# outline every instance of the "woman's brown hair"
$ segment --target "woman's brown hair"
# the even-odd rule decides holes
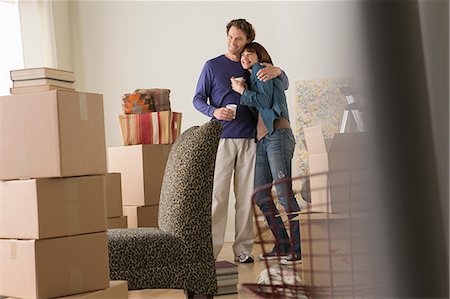
[[[260,44],[256,42],[252,42],[246,45],[245,45],[242,51],[242,53],[245,51],[252,53],[255,53],[258,57],[259,62],[263,62],[273,64],[272,60],[269,54],[265,48]]]

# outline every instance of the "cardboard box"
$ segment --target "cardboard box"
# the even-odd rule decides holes
[[[0,239],[0,295],[22,298],[50,298],[104,289],[109,287],[109,270],[107,241],[105,232],[88,234],[67,237],[37,240],[22,240]]]
[[[353,211],[363,211],[368,209],[365,197],[369,182],[367,166],[367,147],[365,133],[336,133],[332,139],[325,139],[320,126],[314,126],[312,127],[304,128],[305,141],[309,155],[309,164],[311,195],[311,211],[319,212],[338,213],[347,213],[350,209]]]
[[[108,148],[108,168],[109,172],[120,172],[122,183],[122,199],[123,205],[138,206],[155,205],[159,204],[160,193],[166,164],[171,147],[171,145],[136,145],[132,146],[112,147]]]
[[[52,91],[27,94],[10,95],[0,97],[0,135],[2,139],[0,150],[0,180],[29,178],[65,177],[98,174],[106,174],[106,153],[104,123],[103,101],[102,94],[82,93],[73,91],[53,90]]]
[[[334,287],[338,290],[347,287],[358,289],[362,289],[374,283],[374,256],[369,244],[367,215],[354,213],[351,218],[346,214],[310,213],[312,214],[299,214],[302,254],[303,280],[307,286],[322,287],[326,288]]]
[[[106,214],[107,218],[118,217],[122,216],[122,200],[121,173],[106,173],[105,176],[105,186],[106,208]]]
[[[127,281],[110,281],[109,287],[98,291],[88,292],[79,294],[60,297],[54,298],[57,299],[114,299],[128,299],[128,285]],[[20,298],[8,297],[4,299],[18,299]]]
[[[29,239],[42,239],[96,232],[105,231],[106,225],[104,183],[104,175],[98,176],[87,176],[64,178],[44,178],[24,180],[0,181],[0,238]]]
[[[123,214],[128,217],[128,228],[147,227],[158,227],[158,213],[159,205],[153,205],[151,206],[123,206]]]
[[[122,217],[117,217],[107,218],[107,227],[108,229],[119,228],[127,228],[128,226],[127,216],[120,216]]]
[[[128,299],[128,285],[127,281],[110,281],[110,285],[109,288],[97,291],[68,296],[60,297],[58,299]]]

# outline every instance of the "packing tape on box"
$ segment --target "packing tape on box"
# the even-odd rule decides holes
[[[5,255],[6,247],[5,242],[4,242],[0,240],[0,261],[2,261],[0,264],[0,294],[4,293],[5,287],[5,286],[8,282],[6,280],[7,277],[12,274],[7,273],[10,272],[5,268],[8,268],[4,265],[3,260],[6,259],[6,253]],[[1,294],[0,296],[1,298]]]
[[[4,231],[5,223],[5,214],[4,216],[6,210],[4,206],[6,205],[5,201],[7,200],[4,198],[3,191],[4,186],[2,181],[0,181],[0,238],[1,238]]]
[[[20,148],[16,150],[18,151],[17,152],[19,164],[19,179],[30,179],[30,169],[29,164],[30,166],[29,157],[29,153],[27,148]]]
[[[67,229],[69,234],[71,235],[79,233],[80,225],[79,197],[80,199],[79,189],[78,178],[67,178],[66,190],[67,202],[66,208],[67,222]]]
[[[11,241],[10,246],[10,259],[12,260],[16,260],[17,258],[17,245],[15,241]]]
[[[80,115],[80,119],[83,120],[88,120],[88,113],[87,98],[87,94],[85,93],[79,93],[79,99]]]
[[[83,288],[82,271],[82,269],[80,268],[72,268],[69,270],[70,280],[70,289],[71,293],[78,293],[82,292]]]

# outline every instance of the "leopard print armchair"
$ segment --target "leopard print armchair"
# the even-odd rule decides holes
[[[167,161],[161,192],[158,221],[160,228],[112,229],[108,230],[108,234],[110,266],[110,276],[112,280],[128,280],[129,290],[162,288],[183,289],[189,294],[202,294],[211,296],[217,292],[217,285],[212,244],[211,217],[213,178],[217,149],[221,131],[221,123],[214,120],[200,126],[192,127],[184,132],[173,145]]]

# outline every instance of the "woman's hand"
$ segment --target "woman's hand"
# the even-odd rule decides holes
[[[233,90],[242,95],[246,87],[244,79],[240,79],[233,77],[230,78],[231,84],[231,86]]]
[[[265,82],[272,79],[278,77],[280,74],[281,76],[281,69],[272,65],[268,63],[261,63],[259,64],[266,67],[260,69],[256,75],[259,80]]]

